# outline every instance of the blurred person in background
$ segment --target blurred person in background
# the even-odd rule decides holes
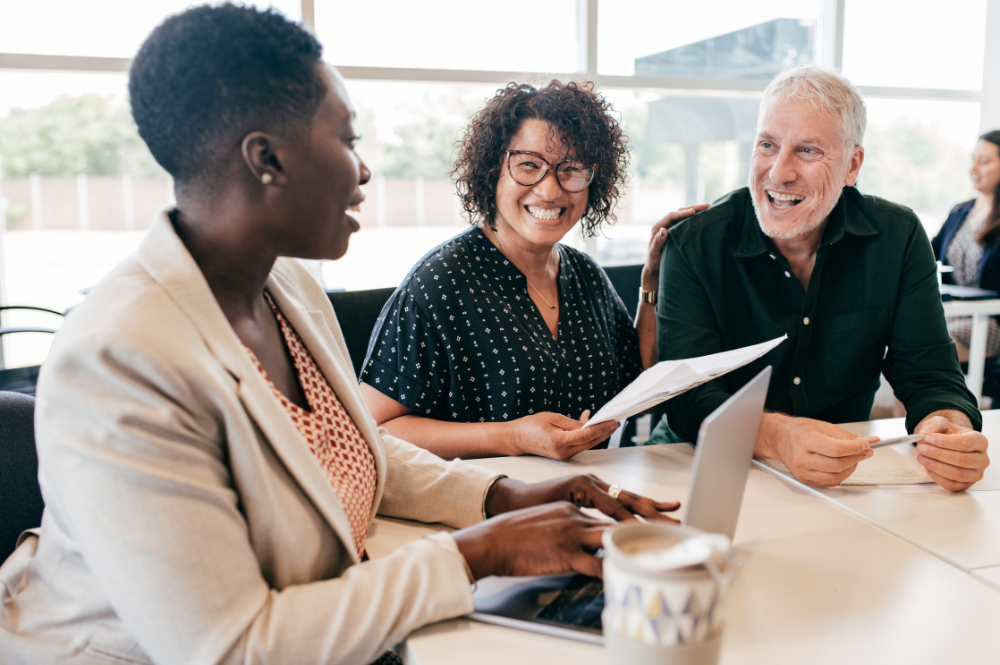
[[[942,264],[952,266],[954,271],[943,275],[943,282],[965,286],[1000,291],[1000,208],[1000,197],[996,196],[1000,188],[1000,130],[994,130],[981,135],[975,146],[970,174],[976,196],[971,200],[955,205],[941,229],[931,242],[936,257]],[[960,361],[968,362],[972,321],[971,317],[951,317],[947,319],[948,332],[955,341]],[[1000,350],[1000,328],[995,317],[991,317],[988,324],[986,356],[995,356]]]
[[[640,301],[634,323],[602,268],[588,255],[559,243],[578,224],[590,236],[615,221],[614,210],[623,192],[628,164],[627,139],[608,102],[591,85],[554,81],[541,88],[512,83],[502,90],[474,117],[462,141],[454,171],[462,204],[473,227],[430,251],[416,264],[384,308],[374,330],[361,376],[361,391],[377,422],[391,433],[447,458],[532,454],[563,460],[603,442],[619,425],[610,421],[582,430],[586,419],[656,361],[656,303],[661,252],[669,226],[706,207],[702,205],[670,214],[653,226],[642,276]]]

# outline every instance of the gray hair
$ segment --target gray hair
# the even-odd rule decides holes
[[[867,123],[865,104],[857,88],[847,79],[837,72],[814,65],[804,65],[785,70],[771,81],[763,93],[758,120],[758,129],[767,111],[775,104],[795,98],[804,99],[840,118],[843,139],[850,147],[861,146]]]

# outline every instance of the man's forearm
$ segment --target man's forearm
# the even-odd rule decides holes
[[[784,414],[765,411],[762,416],[754,451],[754,457],[762,459],[780,459],[779,451],[781,442],[787,438],[789,425],[792,417]]]

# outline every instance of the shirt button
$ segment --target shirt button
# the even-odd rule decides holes
[[[776,256],[772,253],[768,255],[772,260],[776,260]]]
[[[803,322],[804,325],[809,325],[810,321],[809,317],[804,317]]]
[[[786,277],[790,278],[791,276],[790,272],[786,271],[784,273]]]
[[[801,384],[801,380],[800,377],[794,377],[793,381],[794,385],[799,385]]]

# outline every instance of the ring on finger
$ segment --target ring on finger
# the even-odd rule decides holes
[[[617,501],[622,491],[621,487],[617,485],[611,485],[609,488],[608,493],[611,497],[613,499]]]

